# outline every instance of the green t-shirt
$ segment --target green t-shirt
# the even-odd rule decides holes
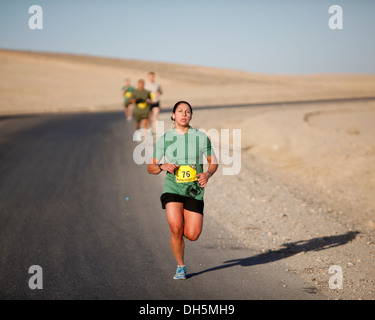
[[[134,89],[132,86],[124,86],[120,89],[123,91],[123,90],[127,89],[127,91],[124,96],[124,101],[127,102],[128,102],[132,95],[132,93]]]
[[[133,90],[131,99],[135,99],[136,105],[142,109],[144,109],[138,105],[145,103],[148,105],[147,100],[151,99],[150,92],[146,90],[143,90],[141,91],[137,89],[136,89],[134,90]]]
[[[211,156],[213,152],[210,141],[206,134],[194,128],[190,127],[187,133],[183,134],[179,134],[173,129],[169,130],[157,140],[153,155],[153,158],[159,161],[165,156],[166,162],[181,165],[189,165],[196,169],[197,174],[203,172],[203,156]],[[167,172],[165,177],[163,193],[172,193],[184,196],[192,197],[198,200],[203,200],[204,188],[200,187],[199,182],[196,181],[177,183],[175,175]]]
[[[136,89],[132,92],[132,96],[131,99],[135,99],[135,106],[133,110],[133,115],[134,119],[138,122],[142,119],[147,119],[149,114],[150,109],[150,105],[146,101],[150,99],[150,92],[146,90],[141,91],[137,89]]]

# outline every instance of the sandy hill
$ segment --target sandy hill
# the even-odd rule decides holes
[[[163,88],[162,106],[168,108],[181,99],[190,101],[195,106],[204,106],[279,101],[286,101],[350,97],[374,96],[375,76],[371,75],[273,75],[252,73],[216,68],[124,59],[116,59],[78,55],[4,50],[0,50],[0,97],[1,101],[0,114],[10,114],[94,110],[122,110],[120,90],[124,77],[129,77],[135,86],[137,79],[146,77],[147,72],[152,71],[156,72],[157,80]]]

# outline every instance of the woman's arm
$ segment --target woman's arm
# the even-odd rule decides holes
[[[162,164],[159,168],[158,161],[157,159],[151,158],[149,163],[147,166],[147,172],[150,174],[155,174],[155,175],[160,173],[163,171],[167,171],[173,174],[175,169],[179,167],[179,166],[174,164],[168,163]]]
[[[218,167],[217,161],[215,156],[213,153],[212,155],[207,157],[207,160],[209,164],[208,170],[207,171],[203,173],[197,174],[198,182],[199,182],[201,187],[205,187],[207,184],[208,180],[216,171]]]

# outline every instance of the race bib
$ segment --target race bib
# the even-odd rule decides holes
[[[176,182],[178,183],[181,183],[192,182],[197,180],[196,175],[197,174],[195,165],[183,165],[177,168],[176,168],[174,173],[176,178]]]
[[[147,103],[145,102],[140,102],[139,104],[138,102],[138,107],[141,109],[145,109],[147,107]]]
[[[130,92],[126,92],[125,95],[125,97],[129,99],[132,95],[132,93]]]

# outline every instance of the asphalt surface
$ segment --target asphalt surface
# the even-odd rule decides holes
[[[195,242],[186,242],[185,258],[189,275],[188,280],[178,281],[172,279],[176,266],[169,244],[169,229],[159,199],[162,189],[162,176],[147,175],[145,164],[137,165],[133,159],[133,150],[139,143],[132,141],[134,124],[126,122],[122,112],[93,113],[0,118],[0,299],[125,299],[150,300],[229,299],[325,299],[321,295],[308,286],[298,277],[285,271],[283,267],[240,245],[234,234],[230,235],[215,222],[215,217],[206,216],[202,236]],[[42,268],[43,289],[30,289],[29,281],[33,274],[29,273],[29,268],[35,264]]]

